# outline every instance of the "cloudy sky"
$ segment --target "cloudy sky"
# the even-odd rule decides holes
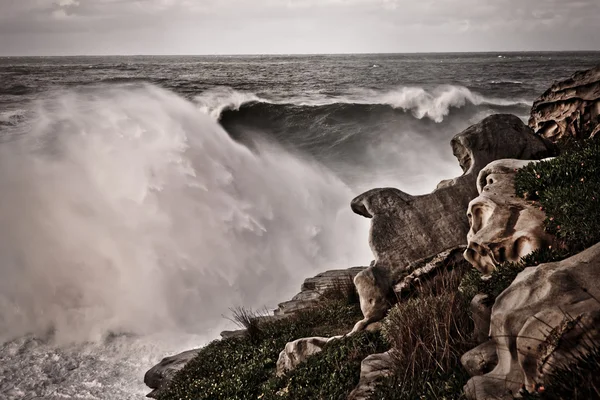
[[[600,0],[0,0],[0,55],[145,54],[219,54],[306,53],[401,52],[540,50],[600,50]]]

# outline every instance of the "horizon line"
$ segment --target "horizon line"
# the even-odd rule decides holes
[[[51,54],[29,55],[0,55],[0,58],[25,58],[29,57],[33,58],[54,57],[176,57],[250,57],[273,56],[293,57],[296,56],[339,56],[362,55],[421,55],[444,54],[509,54],[532,53],[542,54],[555,53],[600,53],[600,50],[499,50],[497,51],[492,50],[488,51],[443,51],[421,52],[360,52],[348,53],[344,52],[336,53],[218,53],[206,54],[178,53],[170,54],[165,53],[113,54]]]

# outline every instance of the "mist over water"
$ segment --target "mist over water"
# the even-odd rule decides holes
[[[368,223],[351,215],[348,205],[353,193],[325,168],[287,153],[266,142],[253,152],[232,140],[218,124],[197,110],[195,105],[167,91],[148,86],[133,88],[105,88],[58,94],[36,105],[27,134],[0,146],[0,185],[4,197],[0,205],[0,274],[0,321],[2,341],[29,334],[38,335],[53,331],[52,340],[59,345],[103,340],[109,332],[147,335],[162,332],[196,333],[212,339],[224,325],[222,316],[235,304],[251,307],[274,306],[297,289],[299,280],[326,269],[345,267],[370,260],[367,239]]]

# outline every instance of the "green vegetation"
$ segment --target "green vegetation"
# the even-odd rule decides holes
[[[557,236],[568,250],[573,254],[600,242],[600,230],[598,226],[600,219],[600,141],[594,139],[574,144],[561,156],[553,160],[529,165],[518,172],[515,187],[518,195],[536,202],[544,209],[548,217],[546,221],[547,230]]]
[[[471,338],[473,323],[469,313],[469,299],[457,290],[465,272],[472,267],[465,262],[450,271],[444,271],[431,281],[421,287],[414,298],[398,304],[390,311],[383,325],[383,335],[392,346],[395,366],[395,375],[381,382],[373,398],[390,400],[441,399],[463,399],[462,388],[470,378],[459,362],[462,354],[476,346]]]
[[[526,393],[522,396],[524,400],[595,400],[600,399],[600,348],[597,346],[589,346],[584,355],[576,355],[574,361],[557,369],[547,377],[547,385],[539,385],[536,389],[535,393]]]
[[[277,387],[281,380],[273,382],[276,364],[280,352],[285,347],[286,343],[303,337],[318,336],[333,336],[346,333],[351,330],[355,322],[362,318],[358,305],[341,300],[332,299],[324,302],[317,307],[301,312],[294,316],[283,320],[261,322],[257,325],[252,318],[252,313],[235,311],[234,318],[248,318],[252,325],[252,334],[239,338],[232,338],[213,342],[206,346],[199,355],[177,374],[167,389],[160,396],[160,400],[189,399],[197,400],[206,399],[256,399],[265,394],[263,388]],[[361,336],[351,340],[332,342],[332,348],[321,361],[311,360],[313,366],[316,362],[322,369],[312,377],[305,373],[297,376],[296,380],[299,384],[303,380],[314,383],[320,379],[324,382],[340,373],[337,366],[347,363],[343,358],[353,356],[358,360],[338,378],[348,381],[346,385],[351,385],[350,376],[358,375],[362,355],[349,350],[366,344],[365,340],[373,341],[378,351],[382,345],[372,336]]]
[[[298,367],[293,371],[282,377],[271,379],[264,387],[264,396],[260,399],[286,399],[345,400],[349,394],[358,384],[360,376],[360,366],[363,359],[370,355],[387,351],[389,346],[379,333],[364,332],[329,343],[322,352],[313,356],[306,362]]]

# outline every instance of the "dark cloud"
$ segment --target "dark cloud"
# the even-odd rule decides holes
[[[600,50],[600,2],[596,0],[378,0],[63,0],[0,0],[0,54],[141,54],[269,53],[463,51],[502,50]]]

